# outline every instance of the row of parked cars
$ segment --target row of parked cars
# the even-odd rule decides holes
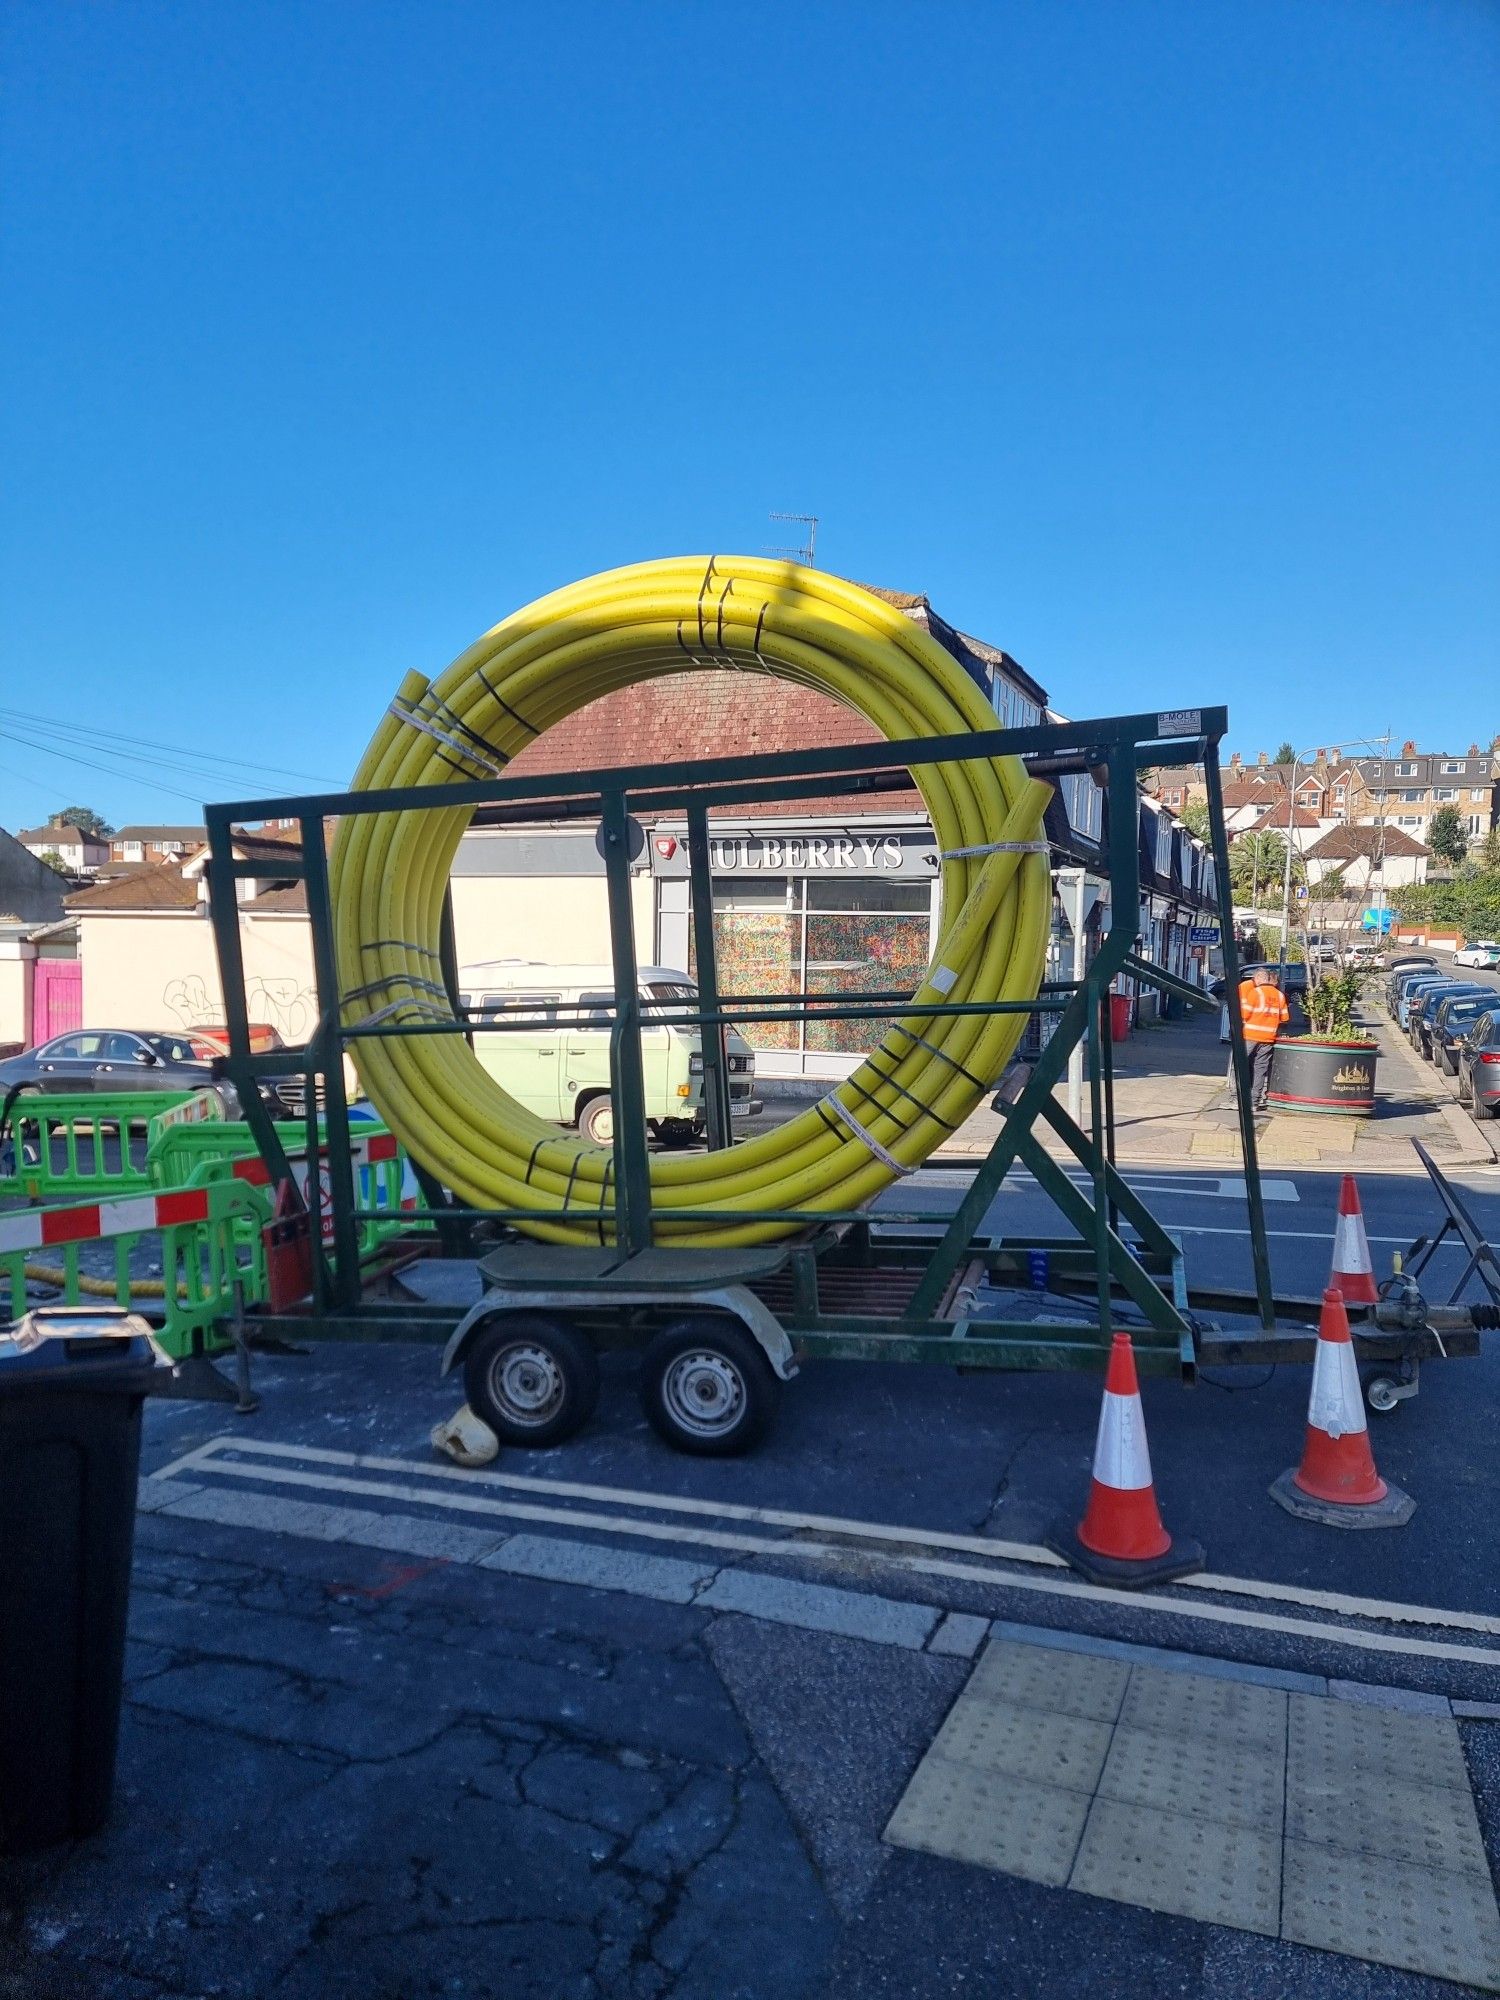
[[[1392,1016],[1418,1051],[1442,1071],[1457,1078],[1459,1098],[1479,1121],[1500,1115],[1500,987],[1457,975],[1461,955],[1455,955],[1455,973],[1445,973],[1430,955],[1412,955],[1395,960],[1387,970],[1386,1001]],[[1475,966],[1474,953],[1488,947],[1468,947],[1462,962]],[[1478,965],[1500,964],[1500,949],[1492,961],[1480,957]]]

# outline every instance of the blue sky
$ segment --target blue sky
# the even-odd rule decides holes
[[[823,567],[927,594],[950,620],[1008,647],[1073,715],[1223,699],[1243,751],[1385,732],[1459,748],[1500,730],[1496,548],[1500,454],[1500,8],[1416,0],[1034,0],[1034,4],[803,5],[191,4],[13,0],[5,15],[1,243],[0,824],[82,801],[117,819],[192,817],[191,800],[298,788],[262,765],[342,783],[405,669],[436,670],[500,615],[560,582],[639,557],[772,543],[772,508],[817,511]],[[42,753],[65,742],[19,715],[95,729],[81,767]]]

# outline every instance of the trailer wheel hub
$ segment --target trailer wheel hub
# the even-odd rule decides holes
[[[667,1370],[662,1383],[663,1400],[675,1421],[687,1430],[706,1436],[716,1435],[734,1427],[745,1400],[745,1386],[738,1371],[726,1357],[712,1352],[702,1351],[681,1355]]]

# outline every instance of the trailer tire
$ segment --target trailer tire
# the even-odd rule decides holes
[[[565,1322],[541,1313],[502,1313],[480,1329],[466,1349],[463,1366],[466,1395],[470,1407],[503,1443],[537,1449],[560,1443],[580,1430],[596,1408],[600,1386],[599,1361],[589,1338]]]
[[[723,1315],[698,1314],[671,1323],[654,1337],[641,1356],[640,1394],[647,1419],[664,1441],[678,1450],[697,1456],[733,1456],[747,1451],[764,1436],[775,1414],[780,1386],[760,1345],[739,1323]]]

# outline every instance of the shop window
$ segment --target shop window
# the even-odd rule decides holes
[[[839,879],[815,877],[735,882],[715,889],[715,943],[720,994],[728,1001],[751,996],[789,997],[798,993],[914,992],[929,960],[934,880],[901,881],[869,877]],[[866,1018],[852,1021],[741,1022],[736,1025],[756,1049],[861,1054],[878,1044],[887,1030],[886,1020]],[[689,969],[697,975],[690,927]]]

